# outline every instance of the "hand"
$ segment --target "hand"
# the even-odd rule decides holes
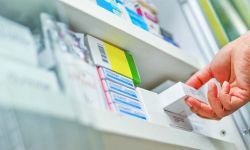
[[[219,120],[224,117],[232,113],[248,102],[250,98],[250,31],[239,38],[223,47],[208,66],[198,72],[189,79],[186,84],[195,88],[198,89],[207,82],[211,79],[214,78],[220,83],[222,87],[220,91],[218,91],[217,86],[212,81],[209,85],[208,90],[208,100],[210,105],[201,102],[191,97],[187,98],[186,102],[190,107],[191,111],[195,113],[202,118]]]

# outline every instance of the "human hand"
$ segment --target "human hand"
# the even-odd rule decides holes
[[[186,98],[186,102],[190,107],[191,111],[195,113],[202,118],[219,120],[224,117],[232,113],[248,102],[250,98],[250,31],[239,38],[223,47],[208,66],[198,72],[189,79],[186,84],[195,88],[198,89],[206,83],[211,79],[214,78],[220,83],[222,87],[220,91],[218,91],[216,84],[212,82],[209,84],[208,91],[208,97],[209,105],[201,102],[191,97]]]

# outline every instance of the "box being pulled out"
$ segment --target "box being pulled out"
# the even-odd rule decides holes
[[[194,98],[202,102],[207,103],[206,97],[205,96],[202,92],[191,87],[181,82],[179,82],[174,85],[161,93],[160,94],[161,105],[162,105],[164,110],[168,112],[174,113],[179,115],[186,116],[190,115],[191,113],[190,109],[185,102],[185,98],[189,97],[189,96]]]

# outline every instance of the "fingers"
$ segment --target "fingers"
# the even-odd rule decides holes
[[[217,98],[217,94],[218,92],[217,87],[215,83],[211,82],[209,85],[208,92],[208,100],[211,107],[214,112],[215,112],[216,116],[218,116],[220,118],[224,117],[224,110],[220,101],[218,97]]]
[[[208,100],[210,105],[206,104],[195,99],[191,97],[186,98],[186,102],[190,107],[191,111],[195,113],[202,118],[219,120],[235,111],[237,109],[246,103],[248,99],[246,95],[245,91],[239,88],[231,88],[228,82],[224,82],[222,86],[221,90],[219,93],[215,83],[211,83],[209,84],[208,93]]]
[[[190,97],[186,99],[186,103],[187,102],[190,107],[191,105],[190,110],[194,113],[195,113],[199,116],[206,119],[214,119],[218,120],[219,119],[213,111],[211,107],[208,105],[195,99],[191,97]]]
[[[209,64],[207,67],[199,71],[190,78],[186,83],[186,84],[195,88],[198,89],[202,86],[212,78],[213,78],[213,77]]]
[[[231,102],[231,96],[229,94],[230,90],[230,86],[228,82],[226,80],[222,85],[221,91],[219,92],[219,96],[218,96],[221,102],[222,106],[225,110],[230,110],[232,109],[231,105],[232,107]]]

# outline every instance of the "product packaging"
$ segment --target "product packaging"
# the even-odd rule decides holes
[[[50,71],[38,68],[36,66],[32,66],[20,63],[18,61],[14,61],[8,58],[1,57],[0,60],[0,83],[7,86],[10,85],[20,86],[20,88],[27,87],[40,90],[45,90],[55,92],[59,92],[60,90],[57,80],[57,79],[54,73]]]
[[[107,97],[107,103],[110,104],[117,103],[121,104],[126,105],[135,109],[143,110],[143,108],[142,103],[138,100],[132,99],[118,94],[113,92],[106,92],[105,94]]]
[[[136,109],[133,108],[123,104],[117,103],[113,103],[112,106],[115,112],[131,116],[146,120],[147,120],[147,118],[144,111],[143,111]]]
[[[87,44],[91,54],[94,62],[97,66],[101,66],[110,69],[115,72],[120,74],[133,80],[135,86],[138,86],[141,82],[141,80],[134,60],[132,56],[129,52],[122,50],[112,45],[97,39],[87,34],[86,39],[86,46]]]
[[[35,43],[34,38],[30,30],[26,27],[22,25],[16,23],[5,18],[0,16],[0,54],[4,57],[8,57],[11,59],[17,60],[24,63],[35,66],[38,64],[37,55],[37,49]]]
[[[146,25],[147,23],[148,29],[152,34],[153,34],[159,37],[161,37],[160,30],[159,22],[157,17],[156,14],[153,13],[147,8],[142,5],[137,5],[136,8],[137,14],[138,14],[144,18]]]
[[[60,80],[62,83],[63,88],[66,94],[73,98],[77,101],[78,105],[87,106],[99,109],[101,109],[105,110],[106,108],[105,100],[101,86],[95,66],[90,65],[88,64],[78,57],[70,54],[71,53],[57,51],[56,54],[58,61],[58,66],[59,76]]]
[[[185,102],[185,98],[186,98],[189,96],[197,99],[206,104],[207,100],[205,96],[202,92],[191,87],[183,83],[179,82],[177,83],[160,94],[160,98],[161,104],[165,111],[166,111],[178,114],[183,116],[187,116],[191,114],[190,108],[189,108]]]
[[[131,89],[124,86],[118,84],[114,82],[107,80],[102,80],[102,84],[105,92],[112,91],[110,92],[114,92],[127,97],[130,98],[137,100],[138,100],[138,96],[136,91],[134,90],[136,89]]]
[[[125,86],[129,88],[135,89],[135,87],[133,81],[130,79],[121,75],[110,70],[102,67],[97,67],[98,71],[99,74],[101,79],[104,80],[110,80],[119,84]]]

